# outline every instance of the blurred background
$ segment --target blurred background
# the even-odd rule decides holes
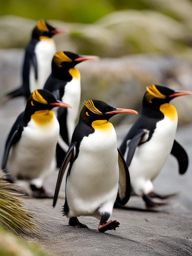
[[[83,54],[99,55],[100,59],[79,65],[82,77],[82,101],[87,98],[98,98],[118,107],[131,107],[140,110],[142,97],[147,85],[154,83],[161,84],[174,88],[192,90],[192,0],[94,0],[56,0],[52,1],[42,0],[27,1],[23,0],[0,0],[0,98],[7,92],[21,84],[21,69],[23,60],[24,50],[30,38],[32,28],[39,19],[46,19],[53,25],[64,29],[65,33],[59,35],[54,38],[58,50],[68,50]],[[179,196],[172,205],[174,212],[192,210],[191,188],[192,178],[191,170],[192,148],[192,97],[182,97],[174,101],[179,113],[179,129],[176,137],[187,150],[190,160],[190,165],[187,174],[182,177],[178,175],[176,160],[170,157],[160,176],[155,181],[156,190],[166,194],[170,192],[179,192]],[[24,100],[17,99],[0,106],[0,159],[1,157],[6,137],[16,117],[24,108]],[[134,119],[126,117],[122,120],[115,119],[119,144],[125,135]]]

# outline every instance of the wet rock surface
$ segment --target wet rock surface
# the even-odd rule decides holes
[[[163,194],[177,192],[178,196],[170,200],[167,206],[159,208],[154,212],[146,211],[143,203],[140,198],[132,197],[128,204],[129,210],[114,210],[113,219],[120,221],[120,227],[115,231],[110,231],[102,234],[97,231],[98,220],[88,217],[82,217],[81,221],[88,225],[89,229],[77,229],[68,226],[67,218],[62,215],[62,209],[63,201],[62,194],[55,209],[52,208],[52,200],[25,199],[25,205],[34,215],[40,227],[40,232],[38,237],[33,239],[37,241],[50,252],[50,255],[72,255],[76,256],[101,255],[137,255],[142,256],[153,255],[192,255],[192,233],[191,229],[192,223],[191,213],[192,207],[191,189],[192,179],[191,165],[192,153],[192,139],[191,134],[192,130],[191,119],[191,104],[192,100],[189,98],[182,98],[175,101],[179,109],[179,119],[182,124],[187,123],[189,124],[180,126],[176,138],[186,149],[189,155],[190,161],[190,165],[187,173],[183,176],[179,176],[177,168],[177,163],[175,159],[170,156],[161,174],[155,181],[155,187],[157,191]],[[159,82],[180,88],[191,89],[191,63],[171,57],[165,57],[137,55],[120,59],[102,59],[83,64],[80,68],[82,76],[83,99],[89,97],[100,98],[116,106],[125,107],[139,107],[146,84]],[[23,52],[17,50],[1,51],[0,52],[0,72],[1,96],[8,91],[20,83],[20,69],[22,61]],[[10,128],[16,117],[24,109],[24,101],[21,99],[17,99],[0,106],[0,156],[2,156],[3,147]],[[119,144],[129,128],[130,123],[133,119],[125,118],[121,123],[116,125]],[[55,183],[57,176],[56,172],[46,181],[46,185],[50,193],[54,191]]]
[[[192,176],[191,169],[191,162],[187,173],[181,177],[178,173],[176,160],[170,156],[162,172],[155,182],[155,187],[157,191],[163,194],[178,192],[177,196],[169,200],[167,206],[157,208],[155,211],[147,211],[144,206],[143,201],[139,198],[132,196],[127,206],[128,210],[115,209],[112,217],[120,222],[120,227],[115,231],[109,231],[104,234],[97,232],[98,219],[90,217],[81,217],[80,219],[84,224],[88,225],[89,229],[81,229],[68,226],[68,221],[66,217],[62,216],[62,208],[64,201],[63,196],[63,189],[61,189],[61,197],[58,201],[56,208],[52,209],[52,200],[45,200],[25,199],[26,205],[33,213],[40,226],[40,235],[37,239],[52,255],[88,255],[140,255],[144,256],[151,255],[151,256],[158,255],[192,255],[192,234],[191,227],[192,223],[191,212],[192,208],[191,189]],[[190,125],[179,130],[177,134],[177,138],[187,150],[191,161],[192,150],[191,145],[192,141],[190,137],[192,126]],[[47,188],[53,193],[57,174],[54,174],[47,182]],[[124,134],[127,126],[121,125],[117,127],[119,142]]]
[[[79,219],[83,222],[88,225],[89,229],[81,229],[70,227],[69,228],[67,218],[62,215],[62,207],[64,202],[62,189],[56,208],[52,209],[52,200],[25,199],[24,201],[26,206],[34,215],[39,227],[39,236],[32,239],[38,242],[52,255],[62,256],[65,255],[83,256],[94,255],[132,255],[140,256],[169,255],[192,255],[192,230],[191,232],[192,220],[191,214],[192,206],[191,190],[192,174],[191,170],[192,142],[191,132],[192,126],[188,125],[179,129],[176,137],[181,144],[186,148],[190,158],[190,165],[187,173],[183,176],[179,176],[177,168],[177,163],[175,159],[170,156],[162,172],[155,182],[155,187],[157,191],[163,194],[177,192],[178,196],[169,200],[168,205],[157,209],[154,212],[145,210],[143,202],[140,198],[132,197],[128,204],[129,210],[123,210],[115,209],[113,213],[113,219],[117,219],[120,223],[120,227],[115,231],[110,231],[103,234],[97,231],[98,220],[90,217],[83,217]],[[0,127],[1,143],[0,148],[1,156],[5,137],[15,117],[22,107],[20,100],[10,102],[6,108],[0,108]],[[116,126],[119,144],[129,128],[125,119],[121,125]],[[46,181],[46,186],[49,191],[53,193],[57,176],[57,171]]]
[[[89,98],[96,98],[118,107],[130,107],[140,109],[142,99],[146,86],[153,83],[166,85],[176,89],[192,90],[192,78],[191,74],[192,66],[191,62],[183,59],[170,56],[166,57],[154,55],[132,55],[119,58],[101,58],[97,60],[85,62],[77,66],[81,70],[82,90],[82,101]],[[0,50],[0,86],[1,90],[0,95],[0,104],[3,95],[21,84],[21,70],[24,52],[22,50],[14,49],[7,50]],[[178,109],[180,123],[190,123],[192,120],[192,114],[191,110],[192,106],[192,102],[191,97],[181,97],[174,101]],[[2,109],[7,107],[2,105]]]

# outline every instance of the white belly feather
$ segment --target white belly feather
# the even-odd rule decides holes
[[[37,125],[32,119],[29,123],[27,127],[24,128],[22,135],[18,143],[12,148],[8,161],[8,168],[12,174],[16,176],[18,175],[22,176],[26,179],[32,180],[41,177],[45,177],[51,172],[55,169],[55,150],[58,137],[59,133],[59,125],[57,119],[54,117],[52,122],[46,125],[42,126]]]
[[[52,38],[48,40],[41,40],[41,41],[37,43],[35,50],[36,57],[37,59],[38,79],[38,80],[35,79],[34,70],[32,67],[30,70],[30,90],[31,92],[35,90],[35,89],[39,89],[43,88],[44,84],[51,72],[51,62],[54,54],[56,50],[55,44]]]
[[[111,129],[105,131],[101,130],[95,130],[95,132],[87,137],[84,137],[81,143],[80,147],[80,151],[78,157],[75,161],[72,168],[71,172],[67,180],[66,191],[67,201],[70,209],[69,216],[90,215],[94,215],[98,210],[112,212],[113,205],[116,198],[118,186],[119,171],[118,166],[118,158],[116,134],[114,129],[111,125]]]
[[[177,127],[177,121],[170,120],[170,119],[166,117],[158,123],[156,128],[150,140],[137,148],[129,168],[132,187],[137,195],[147,194],[153,190],[153,185],[151,181],[156,178],[159,174],[169,155],[171,151],[175,136]]]
[[[66,85],[65,90],[64,97],[63,95],[62,101],[65,102],[69,103],[71,106],[71,108],[68,108],[67,123],[67,128],[68,132],[69,140],[70,141],[75,127],[76,121],[79,111],[80,100],[81,92],[80,79],[78,78],[74,78]]]

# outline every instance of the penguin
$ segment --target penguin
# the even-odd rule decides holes
[[[129,169],[132,191],[137,195],[142,197],[147,208],[150,208],[166,204],[165,201],[158,202],[152,198],[165,199],[170,195],[160,195],[154,192],[153,180],[159,175],[170,153],[177,159],[179,166],[179,173],[183,174],[187,171],[188,165],[188,156],[185,150],[175,139],[178,121],[178,116],[177,111],[174,105],[169,102],[177,97],[192,94],[190,91],[175,91],[165,86],[152,84],[146,88],[142,103],[142,111],[140,116],[130,129],[120,145],[119,150],[123,156]]]
[[[23,96],[27,100],[31,93],[36,89],[42,89],[44,84],[51,72],[51,61],[56,49],[55,43],[52,37],[57,34],[63,32],[63,30],[55,28],[47,22],[43,20],[39,20],[36,24],[32,31],[31,38],[25,50],[24,59],[22,69],[22,85],[18,88],[6,94],[6,99],[8,100],[16,97]]]
[[[53,208],[56,204],[62,180],[65,172],[65,201],[63,209],[63,213],[69,218],[69,225],[83,228],[87,226],[79,221],[77,217],[80,216],[91,216],[99,218],[100,220],[98,227],[99,232],[115,229],[119,226],[119,222],[115,220],[109,220],[112,214],[114,203],[117,197],[120,202],[127,203],[130,195],[130,184],[129,173],[123,158],[117,148],[117,138],[115,130],[109,119],[116,114],[137,114],[137,112],[131,109],[115,108],[107,104],[102,101],[89,99],[85,102],[80,114],[79,121],[73,133],[72,140],[62,165],[59,171],[55,191],[53,203]]]
[[[63,161],[64,155],[68,149],[69,144],[74,130],[79,112],[80,101],[81,95],[80,72],[75,66],[80,63],[84,61],[96,59],[99,57],[93,56],[80,55],[72,52],[66,51],[59,51],[54,54],[52,61],[52,71],[43,88],[51,92],[60,100],[64,102],[68,102],[71,106],[71,108],[65,109],[58,109],[57,114],[58,119],[60,126],[60,133],[59,140],[57,145],[56,152],[57,167],[59,168]]]
[[[29,192],[28,193],[34,197],[41,198],[45,198],[49,196],[43,185],[45,179],[55,168],[55,151],[59,133],[59,124],[55,115],[55,112],[51,110],[55,107],[69,107],[69,104],[59,101],[49,92],[42,89],[34,91],[28,99],[25,110],[18,116],[10,131],[6,141],[3,155],[1,168],[5,172],[7,179],[11,182],[16,182],[19,184],[24,185]]]

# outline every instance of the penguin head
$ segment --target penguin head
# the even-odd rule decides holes
[[[133,110],[134,109],[117,108],[113,107],[106,103],[102,101],[93,99],[89,99],[84,102],[84,105],[81,112],[80,117],[84,122],[91,126],[94,121],[101,120],[105,120],[107,121],[112,117],[117,114],[129,114],[133,115],[138,114],[137,111]]]
[[[192,94],[192,92],[188,91],[176,91],[165,86],[157,85],[152,84],[146,88],[146,91],[143,98],[143,106],[148,106],[158,108],[163,104],[168,103],[175,98],[179,96],[183,96]]]
[[[58,51],[54,54],[52,62],[52,68],[55,67],[61,68],[68,69],[75,67],[78,64],[84,61],[96,59],[97,58],[96,56],[80,55],[72,52],[66,51]]]
[[[66,108],[70,107],[70,105],[66,103],[60,101],[56,99],[54,95],[48,91],[42,89],[38,89],[38,90],[33,91],[27,102],[27,107],[31,109],[32,111],[30,112],[33,112],[43,110],[50,110],[54,108],[55,107],[62,107]]]
[[[32,37],[39,40],[41,37],[46,38],[51,38],[55,35],[59,33],[61,33],[64,31],[60,29],[58,29],[56,28],[51,25],[46,21],[42,20],[39,20],[36,24],[36,25],[32,31]]]

